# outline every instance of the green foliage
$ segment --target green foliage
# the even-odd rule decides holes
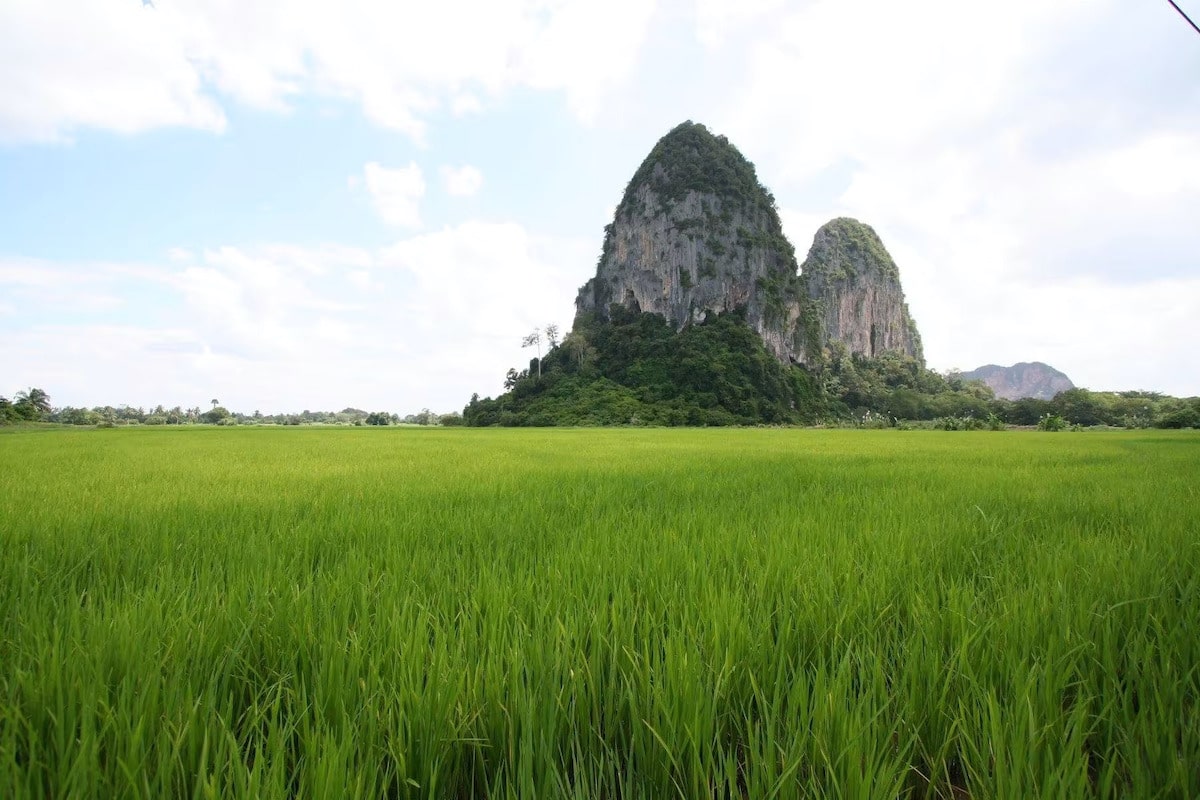
[[[799,304],[803,313],[808,302],[802,281],[796,274],[785,272],[775,272],[756,279],[756,286],[760,292],[764,308],[764,318],[768,323],[780,325],[787,319],[788,307]],[[819,319],[816,323],[819,331]]]
[[[231,415],[228,409],[218,405],[213,407],[211,410],[200,415],[200,421],[209,424],[223,424],[226,419],[230,418]]]
[[[0,792],[3,798],[614,798],[1183,798],[1200,796],[1199,551],[1194,496],[1200,453],[1195,432],[1107,432],[1071,437],[871,431],[496,431],[381,429],[10,431],[0,446]]]
[[[1200,402],[1194,402],[1189,406],[1180,405],[1166,412],[1153,423],[1155,427],[1167,429],[1200,428]]]
[[[1138,428],[1200,427],[1200,398],[1175,398],[1152,392],[1129,391],[1123,392],[1099,392],[1076,388],[1059,393],[1052,401],[1029,398],[1014,401],[997,400],[993,402],[996,414],[1009,424],[1036,427],[1046,416],[1058,416],[1068,425]]]
[[[1097,395],[1085,389],[1075,388],[1059,393],[1050,402],[1050,408],[1054,415],[1075,424],[1089,426],[1114,423],[1114,416]]]
[[[52,409],[49,395],[40,388],[32,388],[15,393],[15,402],[0,396],[0,424],[23,422],[45,421],[50,419]]]
[[[1042,431],[1055,432],[1065,430],[1068,425],[1067,421],[1062,417],[1056,414],[1047,413],[1038,421],[1037,428]]]
[[[989,427],[988,423],[984,420],[969,415],[967,416],[951,416],[940,418],[934,421],[935,427],[948,431],[966,431],[983,430]]]
[[[635,313],[615,305],[606,324],[582,318],[562,345],[544,358],[542,380],[517,379],[507,394],[495,399],[473,400],[462,413],[467,425],[683,425],[784,424],[814,419],[811,383],[773,357],[738,313],[715,315],[703,324],[690,325],[676,334],[660,315]]]
[[[873,359],[847,353],[839,342],[832,346],[829,362],[822,371],[823,385],[835,409],[840,409],[842,414],[853,411],[860,417],[867,410],[901,420],[938,420],[940,427],[950,426],[954,429],[971,429],[983,425],[991,410],[991,392],[980,384],[965,385],[960,381],[956,384],[924,366],[920,361],[898,353],[886,353]]]
[[[875,266],[883,277],[899,281],[899,271],[878,235],[872,227],[852,218],[833,219],[822,227],[821,232],[826,235],[826,246],[811,251],[803,266],[804,274],[825,276],[830,281],[848,280],[856,276],[849,266],[856,263],[865,263]]]
[[[809,363],[818,368],[825,367],[825,355],[822,345],[823,334],[822,321],[824,314],[822,302],[808,293],[807,279],[802,273],[795,282],[800,314],[800,328],[796,335],[799,352],[804,353]]]
[[[391,424],[391,415],[387,412],[372,412],[366,416],[364,421],[366,425],[377,426],[386,426]]]
[[[715,136],[703,125],[687,121],[674,128],[659,140],[630,180],[619,209],[632,204],[634,192],[643,185],[648,185],[664,200],[679,202],[690,192],[715,195],[720,199],[722,209],[739,208],[747,212],[774,213],[774,198],[758,181],[754,166],[723,136]]]

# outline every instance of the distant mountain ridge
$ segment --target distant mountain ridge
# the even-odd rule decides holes
[[[992,389],[997,397],[1009,400],[1028,398],[1047,400],[1053,399],[1059,393],[1076,387],[1066,374],[1042,362],[1021,362],[1008,367],[992,364],[985,365],[961,374],[962,379],[981,381]]]

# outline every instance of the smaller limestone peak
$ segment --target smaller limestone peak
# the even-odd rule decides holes
[[[822,319],[822,349],[832,342],[841,342],[849,352],[875,358],[885,352],[898,352],[923,362],[921,340],[904,298],[898,268],[873,228],[854,219],[842,217],[829,221],[818,230],[801,271],[808,295]]]
[[[806,274],[820,275],[832,280],[859,280],[869,277],[882,277],[899,282],[899,270],[876,232],[871,226],[849,217],[838,217],[824,224],[817,232],[804,267]]]

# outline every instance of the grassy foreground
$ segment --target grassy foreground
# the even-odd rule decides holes
[[[976,433],[767,430],[158,430],[14,432],[0,442],[0,797],[429,797],[967,797],[1197,797],[1200,789],[1200,436],[1186,433]]]

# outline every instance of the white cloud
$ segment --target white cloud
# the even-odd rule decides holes
[[[127,134],[163,126],[184,126],[219,132],[225,129],[226,119],[217,102],[202,91],[202,77],[182,41],[179,22],[173,14],[157,15],[133,2],[103,3],[43,3],[36,0],[14,0],[0,4],[0,140],[56,140],[68,138],[77,128],[94,126]]]
[[[738,32],[783,6],[785,0],[740,0],[734,3],[727,0],[696,0],[696,38],[709,49],[723,46],[730,35]]]
[[[737,104],[738,138],[780,153],[785,178],[807,178],[839,162],[909,157],[938,152],[947,141],[984,135],[997,114],[1004,114],[1024,81],[1039,77],[1027,72],[1026,54],[1049,28],[1073,18],[1072,11],[1085,5],[1082,0],[1048,4],[1032,0],[1014,0],[999,14],[992,8],[948,0],[923,0],[907,4],[818,0],[776,20],[773,35],[752,52],[745,93]]]
[[[518,224],[472,221],[402,241],[380,252],[380,274],[390,269],[412,280],[395,316],[403,322],[393,338],[405,348],[407,362],[420,365],[419,371],[429,383],[429,394],[445,397],[444,408],[453,397],[464,403],[475,391],[482,395],[499,393],[505,368],[527,364],[530,354],[519,347],[520,336],[551,321],[568,330],[573,319],[575,291],[585,280],[593,242],[534,236]]]
[[[60,314],[86,314],[109,311],[120,307],[124,301],[107,286],[102,271],[111,270],[111,266],[97,265],[101,272],[85,272],[75,273],[56,268],[55,263],[36,259],[9,258],[0,260],[0,295],[11,302],[12,313],[31,314],[39,307]]]
[[[459,167],[442,166],[441,172],[447,193],[451,195],[464,197],[476,194],[483,185],[483,175],[478,169],[469,165],[463,165]]]
[[[481,101],[475,96],[471,94],[461,94],[453,98],[451,105],[452,113],[456,116],[464,116],[480,112],[484,109]]]
[[[363,167],[366,186],[372,197],[377,211],[382,219],[390,225],[415,228],[420,226],[419,200],[424,196],[426,186],[420,167],[414,162],[403,168],[385,168],[377,162],[369,162]]]
[[[656,6],[655,0],[631,0],[583,1],[560,0],[545,5],[545,24],[535,27],[525,47],[514,51],[515,81],[539,89],[565,91],[569,105],[579,118],[589,122],[596,119],[606,98],[614,89],[633,77],[638,63],[638,55],[645,41]]]
[[[248,4],[213,0],[188,4],[119,2],[13,0],[0,5],[0,138],[11,140],[60,140],[83,126],[131,133],[170,125],[221,131],[226,123],[218,97],[262,109],[281,110],[306,93],[356,102],[371,121],[422,141],[430,115],[447,106],[457,115],[479,110],[481,97],[495,97],[522,86],[562,92],[579,115],[593,118],[610,90],[631,78],[654,6],[652,0],[468,0],[434,3],[387,3],[359,0],[333,4],[319,0],[264,0]]]
[[[519,339],[533,327],[551,322],[570,327],[575,289],[587,278],[577,267],[588,264],[592,243],[534,236],[519,224],[476,221],[406,238],[375,252],[336,246],[306,248],[284,245],[207,247],[190,263],[166,257],[157,265],[74,263],[0,259],[0,297],[17,298],[32,322],[5,336],[10,346],[0,350],[0,372],[16,385],[44,386],[57,404],[199,405],[215,395],[229,407],[247,411],[298,411],[304,408],[339,409],[348,405],[409,413],[424,407],[445,411],[461,408],[473,393],[497,394],[506,368],[529,361]],[[113,297],[118,303],[79,309],[86,297]]]

